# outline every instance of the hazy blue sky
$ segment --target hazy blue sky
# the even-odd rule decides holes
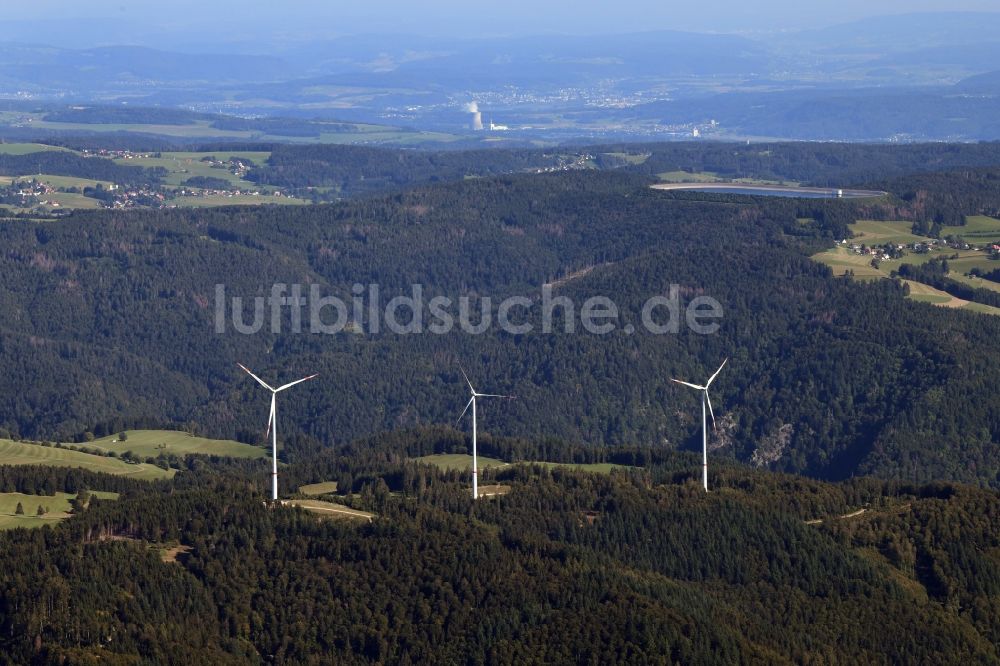
[[[671,29],[706,31],[755,31],[819,27],[875,15],[927,11],[998,11],[997,0],[709,0],[702,2],[669,2],[649,0],[619,0],[612,2],[588,2],[584,0],[399,0],[347,3],[331,0],[294,0],[266,5],[256,0],[173,0],[155,3],[117,0],[34,0],[17,4],[16,17],[25,19],[98,18],[124,24],[156,25],[169,31],[210,22],[217,34],[227,35],[227,27],[264,35],[273,32],[299,31],[312,34],[319,33],[401,32],[441,35],[463,35],[534,34],[542,32],[616,32],[640,30]]]

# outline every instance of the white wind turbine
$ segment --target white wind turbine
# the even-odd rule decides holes
[[[477,398],[492,397],[513,399],[513,396],[477,393],[463,369],[460,369],[470,389],[471,396],[470,399],[458,420],[459,423],[471,404],[472,410],[472,420],[473,424],[472,433],[472,455],[473,459],[472,472],[473,498],[478,499],[478,476],[477,453],[477,410],[476,408]]]
[[[713,430],[715,427],[715,419],[709,395],[708,388],[721,371],[728,360],[727,357],[717,371],[712,375],[704,386],[693,384],[676,379],[671,380],[675,382],[693,388],[702,392],[702,423],[703,445],[703,486],[706,492],[708,490],[707,449],[707,436],[706,405],[712,417],[713,425]]]
[[[277,429],[276,416],[276,394],[295,385],[317,377],[319,375],[315,374],[309,376],[284,385],[277,388],[273,388],[251,372],[248,368],[238,363],[239,367],[248,374],[262,386],[271,392],[271,402],[267,433],[264,435],[270,434],[272,442],[272,500],[276,501],[278,497],[277,462],[277,437],[276,433]]]

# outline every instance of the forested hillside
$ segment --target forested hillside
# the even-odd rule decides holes
[[[108,159],[96,157],[83,157],[70,151],[43,151],[20,155],[12,155],[0,153],[0,175],[21,176],[43,173],[57,175],[82,177],[128,185],[156,183],[166,172],[161,169],[148,169],[137,167],[121,166]]]
[[[867,203],[720,197],[650,191],[647,178],[622,172],[573,171],[476,179],[319,207],[77,213],[59,222],[2,221],[0,359],[9,379],[0,389],[0,426],[14,437],[73,438],[117,432],[121,427],[184,423],[210,434],[259,441],[266,422],[266,397],[235,366],[238,360],[275,382],[318,371],[321,376],[282,405],[283,433],[292,437],[290,457],[299,446],[328,446],[399,426],[454,422],[465,401],[460,362],[484,390],[515,394],[520,399],[483,405],[480,428],[507,435],[552,435],[571,441],[686,449],[698,446],[697,398],[668,380],[674,376],[696,381],[729,356],[713,397],[719,422],[709,446],[715,455],[775,469],[838,479],[861,472],[914,480],[953,479],[992,485],[1000,484],[1000,416],[991,407],[1000,389],[997,319],[905,301],[903,288],[889,281],[865,285],[834,278],[807,256],[848,233],[847,224],[869,211]],[[469,296],[475,312],[486,297],[529,296],[535,305],[524,316],[536,329],[527,335],[501,332],[400,335],[351,322],[365,333],[295,334],[285,307],[281,334],[216,333],[215,285],[246,300],[269,295],[272,283],[312,284],[350,303],[353,284],[379,284],[381,304],[420,283],[424,298]],[[718,335],[649,334],[641,324],[640,311],[650,296],[668,294],[677,283],[682,308],[696,295],[714,296],[725,310]],[[556,295],[574,298],[577,310],[589,296],[606,295],[620,308],[620,325],[608,335],[541,333],[539,293],[551,281]]]
[[[270,460],[223,458],[146,445],[152,482],[132,474],[128,440],[92,452],[120,457],[107,473],[0,461],[0,491],[11,512],[0,535],[0,664],[177,663],[497,663],[1000,663],[1000,348],[1000,318],[913,302],[897,279],[863,283],[839,277],[809,257],[848,236],[856,219],[901,219],[934,226],[997,210],[996,147],[782,147],[751,157],[743,146],[694,153],[683,145],[641,154],[589,149],[551,155],[553,172],[535,173],[540,153],[432,155],[362,150],[277,151],[257,172],[354,197],[330,205],[76,212],[57,220],[0,219],[0,368],[0,437],[86,441],[136,427],[164,426],[262,444],[269,396],[235,364],[241,362],[275,385],[320,373],[278,398],[280,503],[266,502]],[[652,190],[652,174],[685,168],[814,182],[881,182],[890,194],[872,199],[803,200]],[[683,324],[655,335],[641,314],[649,298],[674,294],[680,319],[694,297],[714,297],[723,311],[717,332],[703,336]],[[469,394],[461,367],[481,391],[517,396],[478,404],[480,478],[490,497],[471,500],[466,422],[455,424]],[[711,388],[717,426],[710,431],[709,493],[701,489],[699,397],[670,378],[701,382],[725,357],[730,360]],[[283,300],[273,316],[267,298],[297,296],[339,297],[346,305],[341,331],[321,332],[309,309]],[[434,332],[433,297],[467,300],[483,332]],[[619,311],[609,333],[586,332],[579,321],[586,299],[607,297]],[[423,299],[421,330],[405,306],[399,319],[411,332],[393,332],[382,310],[393,297],[416,295]],[[88,456],[82,451],[7,443],[44,461]],[[502,298],[523,297],[510,319],[532,330],[505,330],[495,321]],[[914,257],[905,271],[945,280],[944,264]],[[566,298],[546,331],[543,301]],[[58,498],[68,509],[46,524],[46,505]],[[255,315],[259,296],[261,330],[239,332]]]
[[[927,486],[860,480],[835,485],[730,466],[712,470],[712,493],[704,494],[694,481],[695,458],[649,450],[641,453],[645,467],[606,475],[514,465],[493,479],[510,488],[509,495],[472,503],[466,474],[444,473],[401,457],[401,441],[447,450],[456,442],[439,432],[409,432],[357,443],[335,455],[327,452],[285,470],[282,482],[322,479],[330,464],[362,481],[350,502],[378,514],[373,523],[330,520],[289,507],[268,507],[261,499],[266,477],[263,463],[202,463],[169,482],[129,485],[95,474],[84,479],[91,490],[113,482],[126,493],[118,500],[92,503],[58,528],[0,533],[5,565],[0,576],[0,663],[127,663],[128,659],[199,664],[278,663],[799,663],[807,662],[998,663],[1000,576],[1000,500],[990,491],[944,484]],[[564,446],[561,456],[615,455],[612,451]],[[550,444],[499,442],[533,454]]]

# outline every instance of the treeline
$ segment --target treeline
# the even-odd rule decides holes
[[[619,144],[590,148],[602,160],[612,160],[611,165],[621,166],[609,152],[648,156],[639,164],[628,166],[628,170],[652,176],[670,171],[713,172],[725,177],[788,180],[821,187],[849,187],[873,185],[911,174],[944,171],[962,168],[995,167],[1000,161],[1000,143],[986,142],[971,144],[944,144],[936,143],[901,145],[846,143],[822,143],[767,142],[748,145],[719,142],[693,142],[687,143],[637,144]]]
[[[230,131],[251,131],[275,136],[305,138],[319,138],[322,133],[352,132],[357,130],[357,126],[351,123],[342,123],[290,118],[244,118],[229,116],[219,116],[210,124],[213,128]]]
[[[109,159],[94,157],[84,157],[68,151],[51,151],[47,150],[23,155],[0,154],[0,175],[17,176],[28,176],[36,174],[44,174],[69,176],[108,181],[123,185],[135,185],[154,184],[160,182],[167,172],[161,167],[149,168],[119,165]]]
[[[112,421],[197,422],[206,434],[260,441],[267,420],[266,400],[237,368],[237,361],[272,379],[321,373],[283,409],[287,458],[383,430],[455,421],[467,396],[459,363],[486,389],[520,397],[483,405],[479,432],[534,439],[554,436],[571,441],[686,450],[700,447],[697,399],[670,382],[669,377],[695,378],[731,357],[714,399],[720,421],[711,445],[737,461],[836,479],[863,471],[918,481],[944,477],[995,485],[1000,464],[1000,416],[984,401],[968,406],[961,395],[1000,395],[1000,377],[972,369],[996,365],[997,320],[906,301],[904,288],[890,281],[865,285],[838,279],[806,256],[846,233],[845,225],[863,210],[857,202],[702,197],[650,191],[647,179],[622,172],[573,172],[482,178],[327,206],[189,211],[78,213],[56,225],[0,224],[7,251],[0,258],[0,307],[19,316],[0,327],[3,365],[11,381],[0,388],[0,426],[14,436],[69,441],[88,431],[118,432]],[[251,298],[269,296],[272,283],[315,282],[322,292],[352,303],[352,284],[378,284],[382,305],[420,283],[424,298],[470,296],[472,310],[521,294],[533,304],[522,313],[533,332],[513,335],[494,325],[478,336],[464,333],[397,335],[361,322],[360,333],[295,335],[287,307],[279,318],[283,331],[271,334],[269,314],[257,335],[239,335],[227,315],[223,334],[215,334],[215,284],[244,299],[243,318],[252,319]],[[724,309],[717,335],[698,336],[681,323],[676,334],[653,335],[644,328],[640,314],[649,297],[668,294],[676,284],[681,309],[696,295],[711,295]],[[541,286],[559,280],[554,294],[572,298],[576,333],[542,332]],[[592,296],[609,297],[619,309],[619,327],[607,335],[586,334],[579,325],[579,307]],[[557,332],[566,317],[556,312]]]
[[[914,234],[940,236],[942,226],[965,226],[965,217],[975,215],[1000,216],[1000,169],[988,168],[955,170],[941,173],[911,175],[891,182],[882,183],[882,187],[895,193],[907,206],[907,215],[896,219],[911,219],[915,221]]]
[[[933,260],[919,265],[903,263],[895,273],[900,277],[922,283],[945,292],[957,298],[995,307],[1000,307],[1000,292],[985,288],[975,287],[947,277],[948,265],[946,260]]]
[[[68,107],[48,111],[43,117],[43,121],[52,122],[94,124],[129,124],[152,125],[187,125],[213,116],[175,108],[155,107],[91,106],[86,107]]]
[[[232,189],[234,186],[230,181],[224,178],[205,176],[195,176],[187,179],[181,184],[191,187],[209,189]]]
[[[991,492],[942,484],[922,486],[858,479],[835,485],[723,465],[714,468],[712,493],[701,492],[695,476],[670,480],[670,456],[648,469],[608,475],[515,466],[500,472],[510,494],[473,503],[466,479],[407,462],[382,464],[409,435],[394,433],[339,452],[349,474],[371,476],[349,501],[377,514],[375,521],[358,525],[263,503],[266,470],[209,466],[90,507],[56,528],[1,532],[0,654],[10,663],[132,659],[226,663],[451,663],[477,653],[476,663],[691,663],[745,662],[804,663],[821,659],[852,662],[965,663],[997,661],[999,567],[989,553],[1000,546],[1000,499]],[[423,479],[411,485],[394,481],[393,464]],[[175,562],[162,562],[160,550],[182,545]],[[288,476],[307,474],[312,458],[288,469]],[[845,519],[860,507],[868,513]]]
[[[148,482],[140,481],[117,475],[103,474],[70,467],[55,467],[38,465],[22,466],[14,466],[0,465],[0,493],[20,493],[34,495],[53,495],[57,492],[77,493],[82,490],[97,490],[124,493],[136,493],[149,490],[152,485]]]
[[[982,272],[977,268],[973,268],[973,270],[969,273],[983,279],[998,283],[1000,283],[1000,268],[990,270],[986,272]]]
[[[557,166],[568,160],[564,156],[540,151],[526,150],[517,151],[493,150],[434,152],[411,150],[394,150],[355,146],[318,144],[305,146],[283,145],[275,146],[267,165],[251,170],[246,178],[259,183],[290,188],[329,187],[346,196],[431,182],[459,181],[468,176],[488,176]]]

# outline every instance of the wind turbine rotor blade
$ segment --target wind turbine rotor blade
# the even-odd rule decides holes
[[[705,390],[706,387],[689,383],[676,379],[671,379],[671,381],[693,388],[697,390]]]
[[[458,418],[455,424],[459,423],[474,401],[476,396],[474,395],[469,401],[466,405],[464,410]]]
[[[465,379],[473,395],[477,394],[476,393],[467,375],[461,365],[459,365],[460,371]]]
[[[265,441],[270,434],[271,429],[273,425],[275,413],[275,402],[272,395],[272,400],[270,408],[267,428],[265,434]]]
[[[271,391],[275,391],[272,387],[258,377],[253,373],[245,366],[239,363],[236,364],[242,369],[261,385]]]
[[[313,379],[318,376],[318,373],[292,382],[284,385],[274,390],[275,392],[279,392],[289,388],[297,384]]]
[[[706,399],[713,424],[713,430],[717,429],[716,428],[716,421],[714,415],[710,398],[707,388],[704,395]]]
[[[517,396],[502,395],[496,394],[478,394],[477,392],[476,397],[495,397],[500,398],[515,399]]]
[[[711,384],[721,371],[725,365],[729,358],[726,358],[720,366],[718,370],[711,376],[706,385],[706,388],[711,385]]]

